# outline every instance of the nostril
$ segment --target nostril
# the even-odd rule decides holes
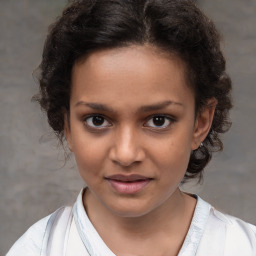
[[[110,153],[110,159],[115,163],[125,167],[128,167],[140,162],[143,161],[144,157],[144,156],[143,152],[139,152],[141,151],[137,149],[135,151],[135,149],[131,151],[125,150],[121,151],[123,150],[112,149]]]
[[[115,135],[114,139],[113,137],[114,142],[110,151],[109,155],[111,160],[116,163],[122,166],[127,167],[128,167],[134,164],[142,161],[144,157],[144,154],[141,145],[136,136],[136,131],[132,127],[128,125],[123,125],[125,126],[120,127]]]

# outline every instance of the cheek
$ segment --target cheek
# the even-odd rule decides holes
[[[152,157],[157,165],[158,165],[158,169],[166,175],[175,179],[176,176],[178,179],[184,175],[187,169],[188,164],[190,157],[191,150],[190,147],[191,140],[183,136],[179,139],[175,139],[171,138],[167,140],[163,141],[159,143],[155,143],[155,145],[152,150]]]
[[[78,136],[79,133],[76,133],[75,137],[73,137],[73,153],[74,153],[78,168],[80,173],[87,174],[91,173],[96,174],[101,170],[103,165],[104,165],[108,150],[107,149],[107,144],[104,139],[97,137],[97,135],[90,135],[86,134]]]
[[[178,146],[176,147],[168,147],[168,149],[164,151],[159,150],[157,154],[158,154],[158,163],[168,170],[168,169],[172,171],[173,172],[185,172],[187,168],[190,156],[190,150],[185,149]]]

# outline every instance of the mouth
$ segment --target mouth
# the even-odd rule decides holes
[[[116,175],[109,176],[105,178],[111,186],[115,191],[121,194],[134,194],[139,192],[143,190],[153,179],[151,178],[135,174],[129,175],[118,175],[120,174]]]

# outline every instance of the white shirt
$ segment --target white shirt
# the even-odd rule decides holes
[[[83,206],[82,197],[82,191],[81,191],[71,212],[70,208],[62,208],[31,226],[25,234],[15,243],[6,256],[83,256],[116,256],[106,245],[99,235],[89,219]],[[197,202],[192,221],[190,227],[178,256],[256,256],[256,227],[237,218],[221,213],[209,204],[197,196]],[[67,216],[55,222],[55,233],[49,230],[50,223],[57,219],[56,216],[62,213]],[[50,251],[43,248],[45,243],[52,244]],[[49,238],[45,239],[48,231]]]

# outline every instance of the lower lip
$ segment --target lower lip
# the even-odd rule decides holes
[[[139,192],[150,183],[151,180],[150,179],[140,180],[132,182],[124,182],[116,180],[108,179],[107,180],[114,190],[119,193],[124,194],[134,194]]]

